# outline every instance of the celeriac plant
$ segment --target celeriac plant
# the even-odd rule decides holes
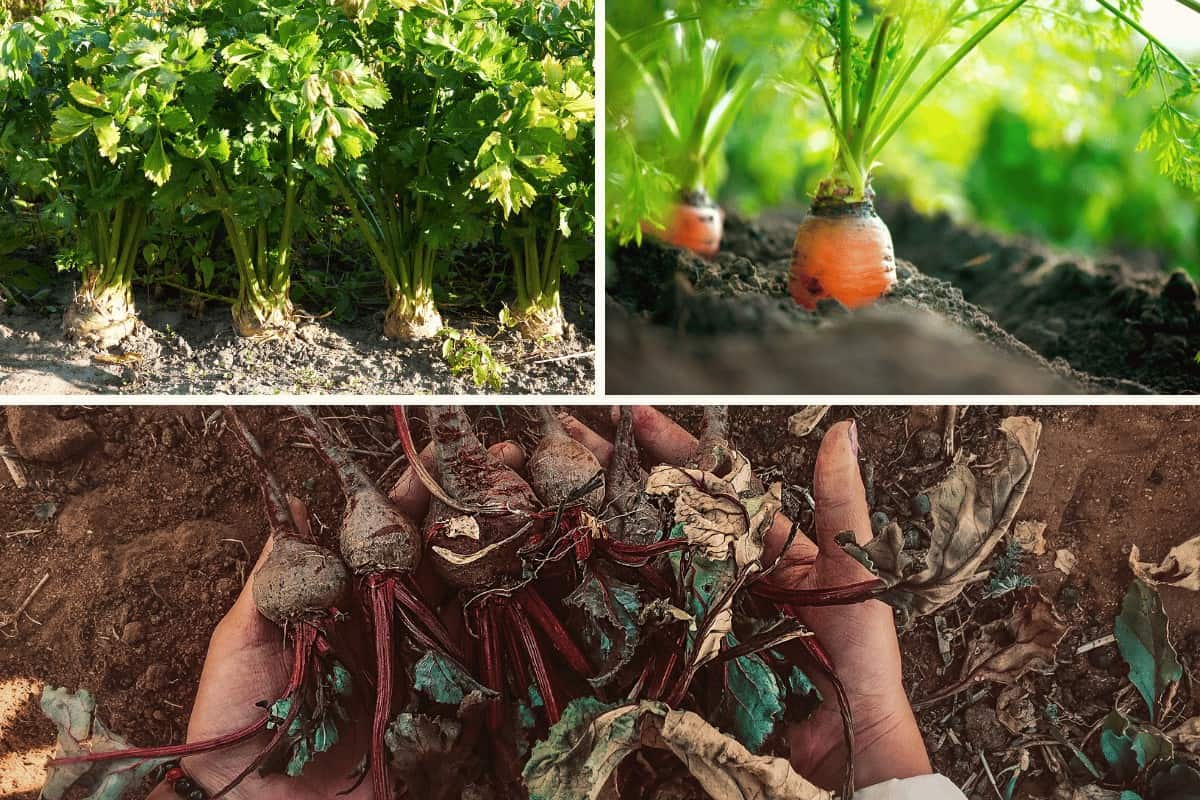
[[[589,249],[594,225],[593,200],[594,170],[594,40],[593,5],[590,0],[540,1],[495,5],[509,31],[524,38],[529,58],[508,74],[496,76],[493,92],[503,107],[477,154],[473,187],[485,196],[503,222],[501,237],[513,260],[516,300],[502,313],[502,320],[532,339],[561,337],[565,328],[560,296],[562,273],[572,274]]]
[[[73,302],[64,315],[64,329],[71,336],[105,347],[119,343],[136,325],[131,282],[157,191],[172,177],[167,145],[190,127],[189,90],[211,73],[211,56],[204,28],[171,25],[133,1],[61,0],[49,3],[43,13],[6,27],[0,34],[0,115],[6,121],[0,139],[0,157],[13,180],[44,203],[42,214],[66,243],[59,255],[60,268],[76,268],[82,276]]]
[[[374,150],[356,162],[344,163],[340,158],[328,172],[329,180],[347,206],[358,231],[385,280],[389,301],[384,321],[384,335],[397,341],[437,337],[444,324],[434,301],[433,282],[441,259],[450,248],[478,241],[484,235],[484,205],[470,195],[471,165],[491,119],[501,112],[497,99],[490,92],[492,79],[511,72],[523,53],[495,22],[494,3],[478,0],[451,0],[445,3],[366,4],[358,12],[358,20],[392,99],[386,105],[366,115],[379,140]]]
[[[220,216],[239,273],[239,289],[233,308],[234,327],[244,336],[284,333],[294,327],[294,311],[290,298],[291,264],[296,237],[307,221],[302,202],[315,176],[339,158],[356,159],[373,146],[376,140],[361,113],[384,105],[389,94],[343,34],[350,22],[339,7],[296,2],[283,4],[260,0],[210,1],[180,12],[212,23],[208,29],[221,31],[219,68],[220,79],[193,114],[190,135],[176,143],[168,162],[187,168],[189,201]]]

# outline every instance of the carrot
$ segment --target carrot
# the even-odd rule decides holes
[[[678,204],[674,205],[670,224],[662,236],[665,241],[678,247],[690,250],[702,256],[711,257],[719,251],[723,233],[724,213],[704,191],[686,193]]]
[[[599,510],[604,497],[603,470],[596,456],[582,444],[569,436],[551,406],[538,406],[537,411],[541,424],[542,436],[528,463],[531,485],[538,497],[547,505],[555,507],[568,503],[581,503],[594,514]]]
[[[849,309],[868,306],[891,289],[896,283],[895,257],[890,231],[876,213],[870,200],[848,203],[833,199],[815,201],[809,214],[800,225],[794,244],[789,289],[797,303],[809,310],[815,309],[819,300],[834,299]]]
[[[393,708],[394,650],[393,644],[394,624],[397,618],[410,638],[428,650],[434,650],[458,660],[458,649],[433,610],[421,599],[410,574],[418,565],[423,548],[419,528],[379,490],[330,431],[338,425],[321,421],[309,407],[296,407],[310,441],[335,471],[347,501],[339,532],[340,550],[353,571],[362,578],[365,609],[374,631],[377,678],[370,765],[375,800],[392,800],[394,788],[384,739]]]

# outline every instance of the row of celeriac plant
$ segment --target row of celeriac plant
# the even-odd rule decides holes
[[[133,329],[132,287],[140,256],[154,250],[155,239],[194,233],[193,253],[221,239],[237,271],[234,325],[245,336],[285,332],[295,324],[290,289],[297,246],[326,223],[331,208],[347,217],[382,275],[388,294],[385,334],[400,339],[434,336],[441,327],[432,284],[453,249],[489,239],[524,240],[532,230],[552,241],[533,272],[521,249],[514,260],[516,299],[506,313],[515,322],[550,321],[528,329],[539,334],[562,330],[557,276],[573,267],[591,229],[590,181],[594,115],[590,0],[512,2],[498,0],[348,0],[340,5],[318,0],[202,0],[153,11],[135,0],[52,0],[42,13],[6,26],[0,34],[0,157],[4,170],[61,234],[59,264],[80,270],[80,288],[64,323],[71,334],[105,345],[117,342]]]

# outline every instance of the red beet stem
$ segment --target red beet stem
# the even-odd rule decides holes
[[[504,605],[510,623],[516,626],[525,649],[525,654],[531,666],[534,678],[542,698],[548,721],[552,725],[558,722],[561,715],[556,693],[534,632],[522,605],[512,603]]]
[[[550,640],[556,650],[571,669],[582,677],[589,677],[594,673],[586,658],[561,623],[536,590],[526,586],[513,595],[513,600],[517,602],[527,615]]]
[[[250,463],[260,484],[264,502],[273,535],[277,538],[290,537],[299,538],[299,533],[292,518],[286,495],[268,465],[260,444],[249,430],[233,407],[225,407],[224,414],[233,422],[233,427],[248,454]]]
[[[501,658],[497,638],[499,632],[496,627],[492,611],[493,603],[487,603],[478,612],[478,626],[481,645],[481,675],[484,685],[502,696],[504,692],[503,687]],[[503,725],[503,715],[502,698],[491,700],[488,710],[488,726],[494,734],[499,732]]]
[[[422,599],[417,591],[405,580],[396,580],[394,584],[394,597],[408,613],[425,631],[436,645],[430,649],[440,650],[458,661],[463,661],[463,654],[451,635],[437,616]]]
[[[758,582],[751,586],[751,593],[769,600],[790,605],[814,607],[853,604],[872,599],[881,594],[886,588],[886,584],[878,578],[841,586],[818,589],[789,589],[767,582]]]
[[[206,740],[190,743],[153,747],[141,747],[101,752],[50,760],[48,766],[63,766],[82,763],[92,763],[113,760],[144,760],[164,758],[177,758],[209,752],[239,743],[261,732],[269,722],[269,714],[238,730]],[[290,696],[300,685],[304,672],[304,665],[308,659],[308,648],[316,639],[316,628],[302,622],[293,642],[293,670],[283,697]]]
[[[153,747],[128,748],[123,750],[90,753],[85,755],[51,759],[47,762],[49,766],[54,767],[114,760],[145,760],[165,758],[177,758],[209,752],[239,743],[261,732],[266,726],[268,720],[266,716],[238,730],[210,739],[192,743]]]
[[[614,560],[627,566],[640,566],[656,556],[685,549],[690,545],[686,538],[674,538],[646,545],[631,544],[611,539],[603,539],[601,546],[610,557]]]
[[[293,670],[288,689],[283,698],[291,698],[288,714],[279,725],[268,743],[252,761],[233,779],[222,788],[210,796],[210,800],[217,800],[233,790],[264,762],[288,734],[288,730],[300,712],[301,698],[297,696],[307,677],[309,664],[319,632],[315,625],[307,622],[300,622],[293,634]]]
[[[800,637],[800,641],[834,687],[843,724],[843,735],[848,754],[842,796],[848,798],[854,795],[854,747],[855,741],[852,711],[846,689],[837,675],[832,661],[816,636]]]
[[[371,774],[373,786],[373,795],[376,800],[390,800],[393,796],[389,760],[386,753],[385,736],[391,713],[393,686],[393,658],[392,647],[393,613],[396,594],[397,582],[394,577],[368,580],[368,588],[374,635],[377,680],[376,699],[373,718],[371,752]]]

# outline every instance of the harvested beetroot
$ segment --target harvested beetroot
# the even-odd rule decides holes
[[[443,490],[454,502],[449,504],[435,495],[425,522],[425,535],[431,558],[441,576],[455,587],[478,589],[498,588],[520,576],[521,564],[518,553],[531,536],[541,532],[540,506],[531,486],[520,475],[489,453],[477,437],[464,410],[457,406],[430,406],[426,412],[434,445],[435,459]]]
[[[311,443],[334,469],[347,500],[338,536],[342,555],[362,581],[363,608],[374,632],[376,674],[377,678],[370,765],[375,800],[390,800],[396,795],[386,753],[385,738],[394,705],[395,624],[398,620],[404,633],[424,651],[434,650],[449,658],[458,659],[458,649],[434,611],[424,602],[410,576],[420,561],[422,541],[416,525],[379,490],[338,441],[330,427],[306,407],[296,407]]]
[[[267,709],[261,718],[241,729],[213,739],[181,745],[121,749],[51,760],[51,767],[116,760],[149,761],[178,758],[230,747],[269,729],[275,731],[266,745],[231,781],[210,796],[215,800],[230,791],[256,770],[264,770],[270,764],[292,776],[299,775],[312,757],[331,748],[337,741],[337,722],[347,718],[343,703],[351,694],[350,672],[335,658],[330,636],[340,613],[336,607],[348,594],[350,581],[345,567],[335,553],[302,536],[293,519],[286,496],[270,469],[260,445],[233,408],[226,408],[224,416],[242,444],[259,483],[273,539],[272,551],[254,576],[253,596],[259,612],[282,628],[292,647],[293,661],[289,682],[280,697],[260,703]]]
[[[592,514],[598,511],[604,499],[603,469],[594,454],[585,446],[568,435],[551,406],[538,406],[537,411],[541,425],[541,438],[528,463],[531,485],[537,495],[547,506],[556,507],[564,504],[581,502]]]

